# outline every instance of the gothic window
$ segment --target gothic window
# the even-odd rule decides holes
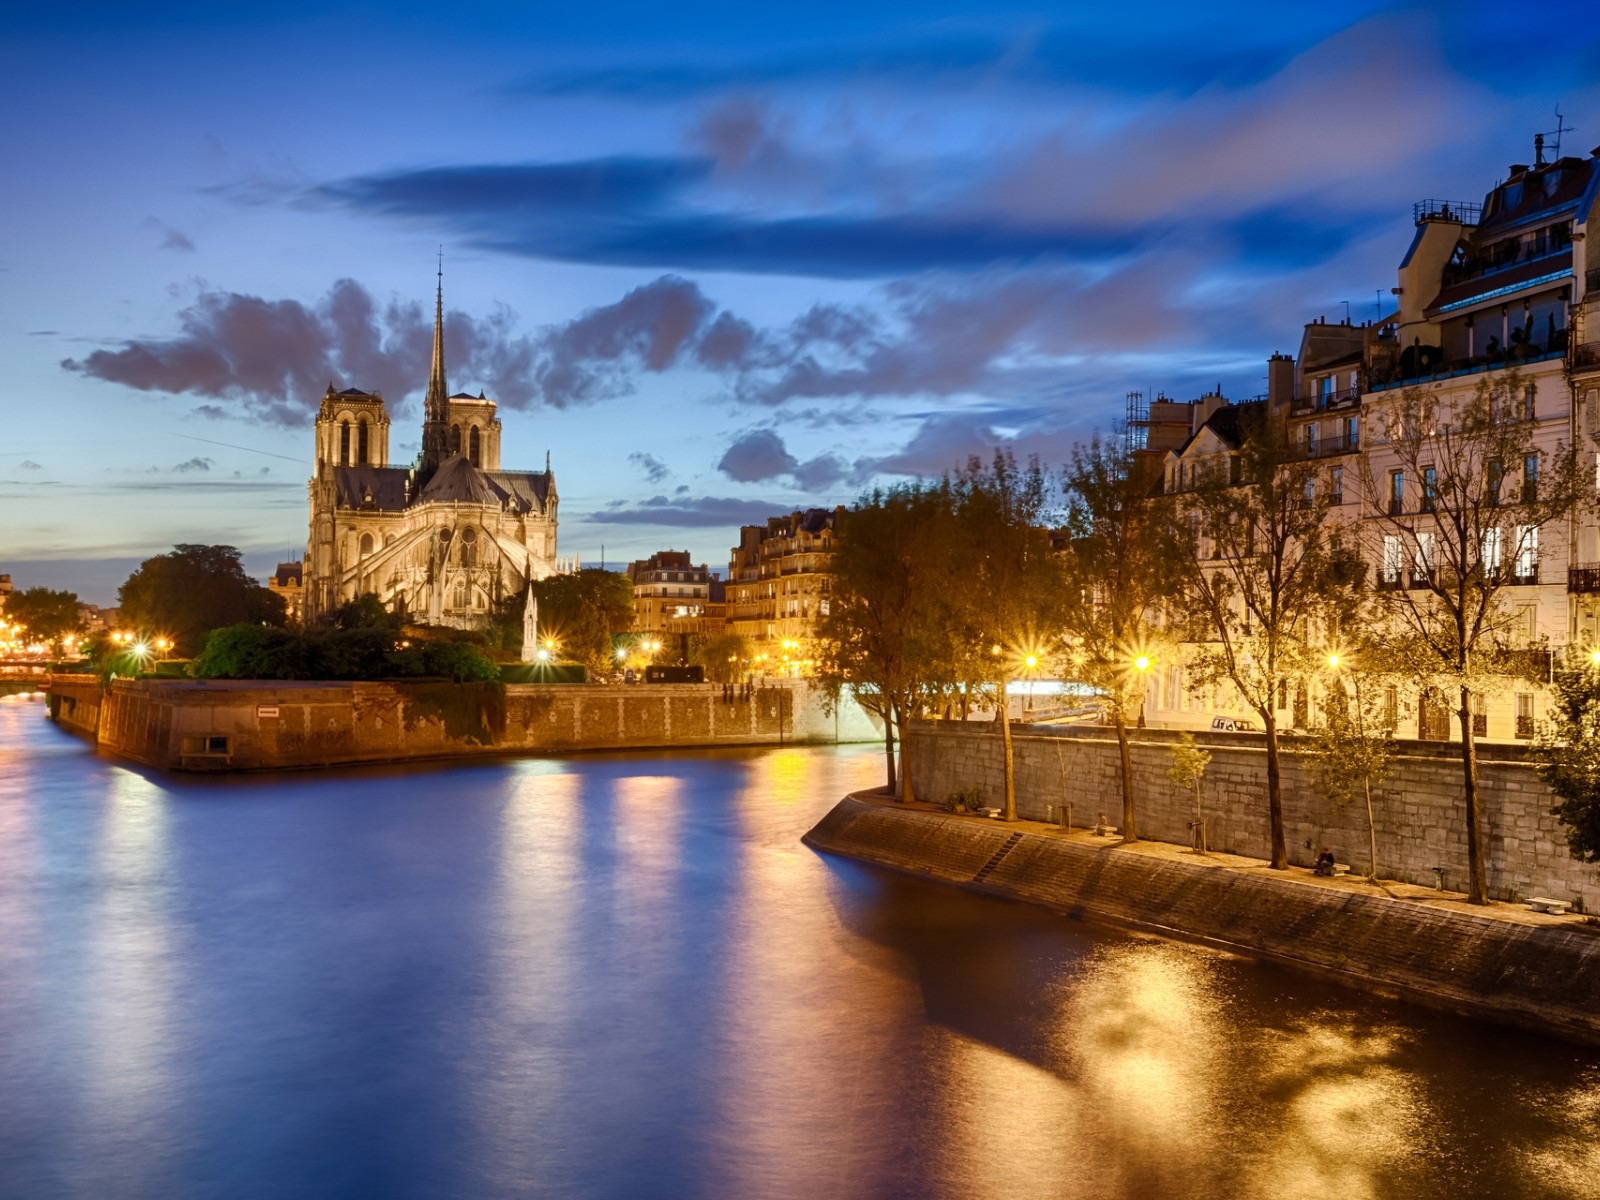
[[[478,427],[472,426],[469,431],[469,456],[471,463],[475,466],[481,466],[480,455],[480,435]]]
[[[374,546],[374,539],[372,533],[363,533],[360,538],[359,547],[360,556],[364,558],[372,553]]]
[[[469,604],[469,591],[467,581],[460,578],[456,583],[454,591],[454,607],[458,609],[466,609]]]
[[[350,465],[350,426],[348,421],[341,420],[339,428],[339,452],[338,459],[339,465]]]
[[[357,429],[357,442],[356,461],[361,465],[367,465],[369,460],[369,424],[364,417],[359,422]]]
[[[461,452],[462,440],[462,435],[460,425],[452,425],[450,432],[450,450],[452,454]]]
[[[470,527],[461,532],[460,560],[461,566],[468,567],[477,566],[477,537],[475,531]]]

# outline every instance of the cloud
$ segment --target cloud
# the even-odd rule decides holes
[[[716,468],[736,482],[760,482],[788,477],[802,490],[814,490],[826,488],[846,478],[851,472],[850,465],[836,455],[822,455],[803,463],[789,452],[781,436],[772,430],[758,429],[737,438],[723,454]]]
[[[641,469],[647,481],[653,484],[659,484],[669,477],[673,473],[666,465],[652,455],[646,452],[633,452],[628,457],[628,461]]]
[[[175,465],[172,469],[173,473],[209,472],[214,464],[212,459],[197,456]]]
[[[656,525],[687,528],[729,527],[764,522],[772,514],[791,511],[792,506],[739,498],[674,496],[658,495],[636,504],[622,502],[584,515],[585,519],[595,523],[629,525]]]
[[[191,253],[196,252],[196,246],[189,236],[151,215],[145,222],[146,227],[154,229],[162,235],[160,249]]]
[[[42,465],[37,462],[30,459],[25,459],[18,464],[19,469],[33,471],[43,470]]]
[[[392,300],[383,306],[355,280],[341,279],[314,305],[291,299],[271,300],[229,291],[203,291],[178,314],[179,336],[129,339],[61,364],[65,370],[144,391],[194,395],[212,401],[194,409],[199,416],[243,417],[286,426],[307,424],[328,382],[351,381],[365,389],[382,391],[395,409],[404,410],[404,397],[425,387],[433,332],[420,304]],[[493,386],[501,399],[515,406],[529,404],[538,389],[529,368],[530,345],[514,333],[515,316],[502,309],[481,319],[450,311],[445,326],[446,359],[454,373]]]

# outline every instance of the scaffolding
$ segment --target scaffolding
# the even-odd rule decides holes
[[[1128,452],[1141,451],[1147,449],[1150,423],[1149,414],[1149,406],[1142,391],[1131,391],[1126,394],[1126,415],[1124,437],[1125,448]]]

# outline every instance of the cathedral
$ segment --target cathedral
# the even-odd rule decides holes
[[[304,567],[304,616],[308,622],[365,593],[376,594],[389,609],[425,624],[482,629],[501,600],[522,594],[528,583],[556,573],[557,493],[547,457],[545,471],[501,470],[501,427],[494,402],[483,395],[449,394],[445,379],[441,274],[438,287],[431,373],[425,401],[421,451],[412,466],[389,465],[390,420],[381,394],[328,387],[315,422],[315,473],[310,482],[310,528]]]

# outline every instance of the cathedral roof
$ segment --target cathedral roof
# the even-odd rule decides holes
[[[442,463],[417,498],[423,502],[433,501],[488,504],[503,504],[505,497],[465,455],[454,454]]]
[[[340,507],[377,509],[383,511],[400,511],[406,507],[406,489],[409,472],[406,468],[363,466],[339,466],[333,468],[336,491],[336,504]]]

